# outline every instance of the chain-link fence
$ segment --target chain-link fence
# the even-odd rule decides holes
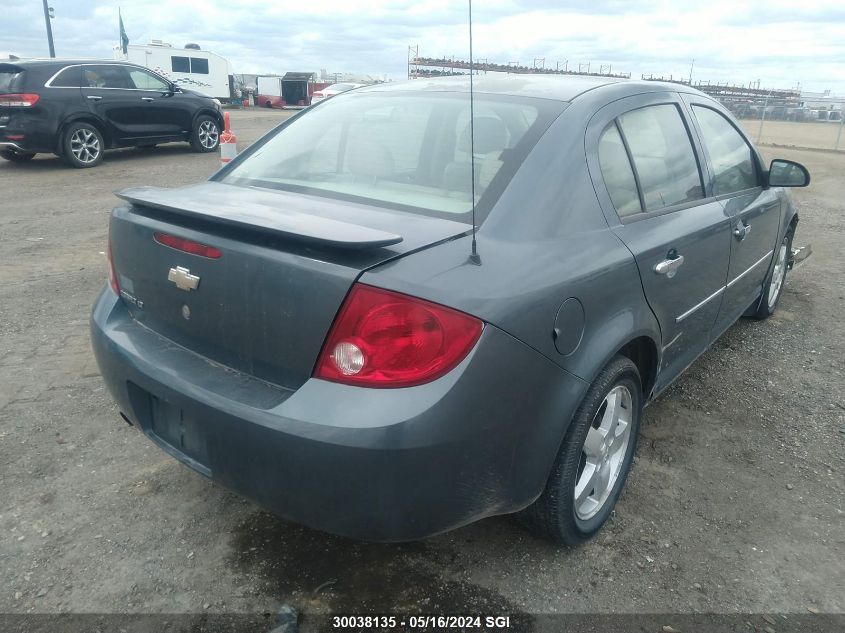
[[[785,89],[761,87],[759,81],[741,85],[699,81],[691,85],[718,100],[740,120],[751,138],[758,143],[764,145],[845,151],[845,98],[839,98],[828,91],[821,93],[804,91],[797,87]]]
[[[824,107],[787,108],[780,106],[766,106],[758,108],[756,112],[747,111],[737,113],[747,133],[757,144],[777,146],[791,146],[805,148],[845,151],[845,102],[827,102]]]

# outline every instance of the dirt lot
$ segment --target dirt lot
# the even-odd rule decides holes
[[[275,612],[282,603],[294,604],[307,615],[332,610],[343,612],[391,611],[529,613],[581,612],[754,613],[845,612],[845,542],[842,502],[845,497],[845,330],[842,323],[845,287],[842,245],[845,234],[845,155],[789,150],[776,154],[806,163],[813,175],[813,187],[794,193],[802,215],[797,243],[812,242],[815,254],[808,264],[789,276],[779,313],[768,322],[739,321],[658,401],[647,409],[636,463],[615,516],[598,538],[577,550],[559,549],[529,536],[508,517],[494,518],[421,543],[390,546],[356,543],[285,523],[179,465],[122,421],[103,386],[90,349],[87,324],[90,306],[106,277],[104,250],[113,190],[135,184],[176,185],[204,179],[217,168],[217,158],[171,144],[151,152],[129,150],[110,153],[100,168],[72,171],[52,156],[23,165],[0,162],[0,587],[0,613],[116,612],[167,613]],[[234,112],[233,128],[245,145],[281,119],[281,112]]]

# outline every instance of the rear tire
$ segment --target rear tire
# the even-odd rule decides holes
[[[195,152],[206,153],[215,151],[218,147],[220,139],[220,130],[219,125],[216,119],[207,115],[201,115],[195,121],[190,140],[191,147]]]
[[[762,320],[770,317],[775,312],[784,288],[786,276],[789,267],[794,229],[790,227],[774,254],[775,264],[763,288],[763,292],[756,311],[753,315],[755,319]]]
[[[63,158],[67,164],[75,168],[90,168],[102,163],[105,144],[102,134],[95,126],[87,122],[77,122],[69,125],[65,130],[62,137]]]
[[[637,367],[629,358],[617,355],[596,377],[575,414],[560,448],[544,491],[536,501],[520,514],[520,520],[536,535],[569,546],[577,545],[594,536],[610,516],[624,486],[635,452],[643,405],[641,379]]]
[[[10,162],[23,163],[30,161],[35,157],[34,153],[19,152],[15,150],[9,149],[0,151],[0,157]]]

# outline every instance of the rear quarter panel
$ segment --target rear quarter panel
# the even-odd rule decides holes
[[[23,144],[26,149],[37,152],[54,152],[58,150],[59,139],[58,132],[69,113],[85,106],[79,88],[46,88],[44,85],[50,77],[61,69],[63,65],[58,64],[54,66],[27,66],[22,80],[16,89],[22,92],[36,93],[41,97],[34,108],[15,108],[5,133],[10,134],[24,133],[27,139]]]

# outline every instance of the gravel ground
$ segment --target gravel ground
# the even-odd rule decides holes
[[[815,254],[807,264],[789,276],[778,314],[767,322],[738,322],[662,397],[647,408],[636,463],[614,518],[595,540],[576,550],[558,548],[527,535],[508,517],[493,518],[423,542],[404,545],[376,545],[353,542],[289,524],[218,487],[166,456],[121,420],[102,383],[90,349],[87,323],[90,306],[106,275],[104,251],[113,190],[136,184],[177,185],[207,178],[217,167],[217,156],[192,154],[184,145],[167,145],[152,151],[124,150],[108,154],[102,166],[92,170],[70,170],[54,157],[40,157],[25,166],[0,161],[0,582],[0,613],[268,613],[289,602],[305,613],[390,611],[530,613],[591,612],[842,613],[845,582],[843,513],[845,426],[845,334],[841,318],[845,288],[842,260],[845,155],[780,149],[777,155],[805,162],[814,176],[811,188],[794,192],[802,216],[796,243],[812,242]],[[233,129],[245,145],[286,116],[277,111],[233,112]]]

